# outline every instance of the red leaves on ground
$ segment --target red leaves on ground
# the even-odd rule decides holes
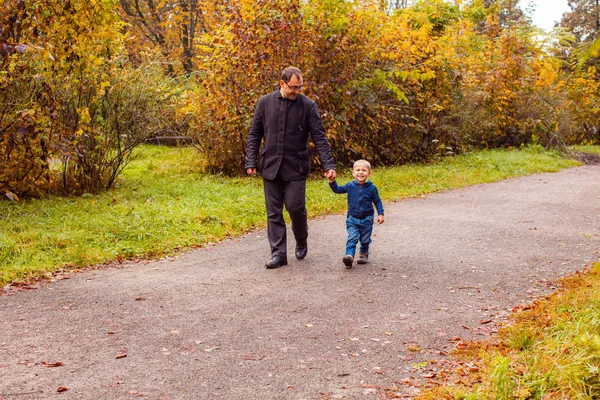
[[[55,367],[60,367],[65,365],[61,362],[50,363],[46,362],[45,362],[40,363],[45,367],[50,367],[48,368]]]

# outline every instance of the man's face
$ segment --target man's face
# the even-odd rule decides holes
[[[293,75],[287,83],[280,79],[280,84],[282,96],[290,100],[295,100],[300,93],[302,89],[303,83],[303,77],[298,78],[297,76]]]

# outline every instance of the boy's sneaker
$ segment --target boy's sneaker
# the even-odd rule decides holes
[[[351,255],[345,255],[343,259],[343,262],[347,269],[353,268],[352,267],[354,257]]]
[[[360,253],[359,258],[357,262],[359,264],[366,264],[368,261],[368,253]]]

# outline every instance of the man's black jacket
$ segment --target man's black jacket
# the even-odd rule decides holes
[[[287,181],[306,179],[310,172],[310,157],[308,143],[308,135],[310,135],[317,151],[324,171],[335,169],[330,147],[326,137],[321,119],[315,103],[301,94],[293,101],[282,97],[280,91],[277,90],[260,98],[257,105],[249,134],[245,165],[245,169],[258,167],[260,174],[264,179],[271,180],[275,178],[279,172],[282,178]],[[257,167],[257,156],[263,137],[264,141],[260,155],[260,165]]]

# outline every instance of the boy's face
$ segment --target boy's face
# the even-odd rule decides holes
[[[353,176],[360,184],[364,184],[367,180],[371,174],[371,172],[369,168],[365,165],[358,165],[354,167],[352,172]]]

